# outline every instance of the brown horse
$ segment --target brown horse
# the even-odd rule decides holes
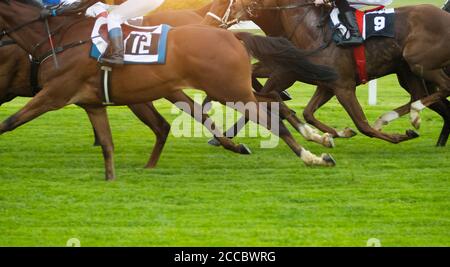
[[[1,72],[5,74],[0,82],[0,105],[10,101],[17,97],[33,97],[37,92],[33,91],[30,85],[30,59],[28,54],[11,40],[6,37],[0,32],[0,39],[2,42],[0,45],[0,58],[2,58],[0,65]],[[129,106],[133,113],[155,133],[156,139],[150,158],[145,167],[152,168],[156,166],[170,130],[170,124],[156,112],[152,102],[144,104],[137,104]],[[200,23],[212,4],[208,4],[201,8],[196,10],[161,11],[145,17],[140,25],[158,25],[163,23],[175,26]],[[94,145],[100,145],[100,139],[95,128],[100,127],[93,124],[95,140]],[[89,117],[94,116],[87,107],[84,107]],[[111,138],[103,137],[102,140],[107,140]],[[94,123],[100,120],[90,120]],[[102,133],[106,133],[110,131],[102,131]]]
[[[3,38],[3,46],[0,46],[0,57],[2,60],[0,63],[0,72],[4,74],[0,82],[0,105],[10,101],[17,97],[32,97],[36,95],[38,89],[32,86],[30,80],[30,74],[31,64],[29,56],[23,49],[18,46],[11,40]],[[152,168],[156,166],[162,150],[170,130],[170,124],[163,119],[155,109],[152,103],[130,105],[129,106],[133,113],[155,133],[156,139],[154,147],[149,160],[146,165],[146,168]],[[108,134],[110,133],[108,121],[106,115],[106,110],[100,112],[96,112],[88,107],[83,106],[92,124],[94,130],[95,140],[94,145],[100,145],[105,151],[109,143],[101,143],[105,140],[113,140]],[[104,135],[99,137],[97,133]],[[101,129],[105,127],[109,129]]]
[[[315,72],[319,76],[329,77],[333,73],[329,68],[311,64],[304,57],[305,53],[296,49],[284,39],[254,36],[244,33],[233,34],[227,31],[201,26],[185,26],[172,29],[169,33],[166,65],[130,65],[115,69],[112,79],[111,97],[116,105],[127,105],[153,101],[164,97],[174,103],[181,102],[188,103],[193,112],[195,103],[181,91],[185,88],[198,88],[206,92],[209,96],[223,104],[238,103],[247,104],[236,109],[281,137],[302,160],[308,165],[335,166],[335,161],[328,155],[316,156],[297,144],[287,129],[282,123],[274,125],[268,120],[266,111],[262,110],[257,98],[265,101],[272,100],[270,96],[254,95],[251,86],[251,67],[249,53],[261,60],[270,60],[272,64],[285,65],[296,65],[300,71],[305,64],[311,69],[306,73]],[[59,68],[55,68],[50,61],[43,61],[42,66],[43,70],[40,76],[43,88],[27,105],[0,125],[0,133],[11,131],[45,113],[72,104],[88,107],[98,112],[104,109],[101,94],[99,68],[96,61],[87,56],[91,44],[79,40],[90,40],[90,32],[94,23],[94,19],[85,18],[82,11],[85,6],[71,12],[49,18],[50,28],[55,28],[57,24],[60,30],[55,37],[59,45],[76,43],[80,44],[62,52],[57,56],[60,62]],[[26,51],[36,57],[50,51],[50,45],[46,43],[36,48],[46,34],[42,22],[42,9],[28,1],[0,1],[0,27],[10,29],[7,34]],[[210,123],[209,130],[222,142],[224,147],[239,152],[243,148],[236,145],[226,138]],[[107,179],[113,179],[112,149],[105,151],[107,162],[106,175]],[[205,115],[197,119],[204,123],[209,119]],[[296,62],[285,60],[292,57],[296,58]],[[279,133],[274,127],[279,125]],[[270,114],[276,119],[277,114]],[[82,57],[74,55],[87,55]]]
[[[234,1],[230,12],[229,8],[229,0],[217,0],[211,9],[220,17],[228,11],[233,15],[227,16],[230,21],[237,19],[250,19],[260,26],[269,36],[283,36],[290,39],[299,47],[305,49],[314,49],[317,56],[314,62],[335,67],[339,72],[340,78],[331,84],[319,83],[315,94],[305,109],[304,114],[306,120],[324,132],[328,132],[337,138],[344,134],[318,121],[314,116],[314,112],[328,101],[335,95],[349,114],[360,131],[368,136],[382,139],[396,144],[419,136],[413,131],[407,131],[406,135],[396,134],[389,134],[378,131],[370,126],[356,98],[355,89],[360,83],[353,58],[352,50],[348,48],[339,48],[333,43],[327,43],[331,38],[331,29],[327,28],[328,22],[329,7],[316,7],[308,1],[278,0],[250,0]],[[438,144],[445,145],[450,129],[450,113],[447,100],[442,98],[448,93],[450,81],[441,69],[449,64],[449,50],[447,49],[450,36],[447,26],[449,22],[450,16],[438,8],[429,5],[398,8],[396,12],[396,39],[380,38],[371,38],[366,43],[366,54],[368,65],[368,73],[370,80],[392,73],[397,73],[403,86],[411,93],[413,100],[426,96],[426,89],[420,81],[423,77],[430,83],[437,84],[440,89],[439,93],[425,99],[425,105],[429,105],[435,101],[440,101],[430,107],[443,117],[445,122]],[[265,91],[278,90],[285,90],[284,84],[288,84],[296,80],[295,75],[284,73],[272,73],[269,86],[266,85]],[[207,17],[211,24],[224,24]]]

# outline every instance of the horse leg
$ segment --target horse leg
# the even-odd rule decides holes
[[[445,70],[437,70],[435,71],[428,71],[422,72],[424,79],[435,84],[439,87],[439,91],[428,96],[422,99],[418,100],[411,104],[410,117],[412,121],[416,120],[422,110],[431,105],[449,96],[450,96],[450,79],[444,71]]]
[[[63,99],[49,97],[44,90],[43,90],[28,102],[26,105],[13,115],[0,124],[0,135],[6,132],[12,131],[18,127],[32,120],[49,111],[60,109],[66,105],[66,103]]]
[[[151,156],[145,168],[155,168],[159,159],[165,144],[168,136],[170,132],[170,125],[160,114],[154,107],[153,103],[149,102],[144,104],[129,105],[130,110],[145,124],[153,131],[156,136],[156,141],[152,151]]]
[[[411,95],[411,101],[404,105],[382,115],[375,122],[373,128],[379,131],[381,131],[383,127],[387,125],[391,122],[399,118],[405,114],[409,113],[411,103],[416,100],[428,95],[423,79],[420,78],[410,71],[408,66],[400,68],[397,72],[397,77],[400,85],[404,89]],[[415,121],[410,121],[414,128],[419,129],[421,121],[420,117],[417,117]]]
[[[318,86],[313,96],[307,105],[304,110],[303,115],[307,123],[311,124],[321,131],[327,133],[331,134],[332,138],[350,138],[356,136],[357,134],[355,131],[349,128],[345,128],[344,130],[340,131],[329,126],[321,122],[315,118],[314,113],[334,96],[333,92],[326,88],[321,86]]]
[[[434,104],[430,105],[430,108],[440,114],[444,121],[444,124],[438,139],[436,146],[441,147],[445,147],[449,137],[450,133],[450,102],[446,99],[440,99],[442,100]],[[436,92],[437,88],[434,84],[428,82],[426,85],[427,87],[429,92],[432,93]]]
[[[253,98],[243,102],[245,106],[232,107],[245,115],[245,117],[266,128],[276,135],[283,139],[283,140],[291,149],[307,166],[327,166],[331,167],[336,165],[334,159],[328,154],[323,154],[320,158],[299,145],[295,140],[278,115],[271,111],[265,109]],[[277,124],[273,126],[272,121]]]
[[[397,74],[401,86],[412,95],[412,99],[411,97],[412,102],[426,96],[430,93],[436,93],[436,86],[432,83],[427,83],[422,79],[418,77],[409,70],[409,68],[402,68]],[[450,108],[446,99],[441,99],[441,100],[429,106],[429,108],[439,114],[444,119],[444,124],[438,141],[437,146],[445,146],[448,139],[450,120]],[[409,103],[403,106],[385,114],[376,121],[374,128],[378,130],[384,125],[386,125],[390,122],[400,117],[400,114],[406,114],[410,112],[411,103]],[[412,124],[417,130],[420,126],[420,117],[416,116],[412,122]]]
[[[99,146],[101,145],[99,139],[98,135],[95,129],[96,128],[93,128],[94,138],[94,142],[93,146]]]
[[[415,138],[419,136],[415,131],[409,130],[404,135],[400,134],[389,134],[381,132],[376,130],[370,126],[364,113],[356,97],[355,88],[348,90],[342,88],[335,90],[336,95],[338,100],[345,109],[350,116],[360,132],[361,132],[367,136],[372,137],[378,138],[392,143],[398,143],[409,140]]]
[[[111,130],[108,119],[106,107],[101,107],[81,106],[87,113],[96,134],[99,143],[102,148],[105,166],[105,177],[107,181],[111,181],[116,178],[115,174],[114,161],[114,147]]]
[[[215,139],[217,139],[224,148],[233,152],[241,154],[251,154],[250,149],[246,145],[242,144],[237,145],[232,142],[229,138],[222,136],[222,133],[216,128],[215,123],[211,120],[207,114],[202,113],[202,117],[198,118],[195,113],[195,110],[202,110],[202,106],[196,103],[188,96],[182,91],[178,91],[165,98],[171,102],[190,115],[196,120],[204,125],[213,135]],[[188,106],[186,111],[185,105],[187,104]]]
[[[279,95],[275,93],[265,93],[267,94],[259,93],[254,93],[259,103],[264,102],[268,103],[275,102],[279,103],[280,111],[281,116],[289,122],[306,140],[314,142],[330,148],[334,147],[334,141],[330,134],[326,133],[322,136],[314,129],[305,123],[300,120],[284,103]]]

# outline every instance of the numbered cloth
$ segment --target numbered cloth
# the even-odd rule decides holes
[[[364,14],[362,21],[362,25],[359,25],[359,27],[362,31],[362,37],[366,40],[372,37],[387,37],[391,38],[395,37],[395,9],[383,9],[375,11],[368,12]],[[338,29],[345,38],[349,38],[350,34],[345,25],[340,21],[339,16],[339,11],[336,7],[330,15],[333,28]],[[359,24],[361,23],[359,19],[358,21]]]
[[[125,64],[165,64],[166,58],[166,51],[168,35],[171,26],[165,24],[153,27],[141,27],[125,24],[122,26],[124,35],[124,60]],[[107,14],[102,13],[97,19],[91,35],[92,44],[90,56],[98,60],[100,60],[107,50],[108,46]]]

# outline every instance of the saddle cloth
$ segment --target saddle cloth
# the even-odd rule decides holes
[[[392,8],[388,9],[382,9],[363,13],[363,19],[358,19],[359,28],[363,30],[361,32],[364,39],[366,40],[372,37],[378,36],[379,37],[388,37],[392,38],[395,37],[395,33],[394,29],[395,23],[395,9]],[[342,24],[339,17],[339,10],[336,8],[334,8],[330,15],[333,28],[337,28],[340,32],[346,38],[350,38],[350,34],[347,29],[343,22]],[[361,14],[357,10],[357,15]]]
[[[124,58],[125,64],[165,64],[167,50],[166,52],[168,34],[170,30],[170,26],[164,24],[153,27],[146,27],[132,26],[128,24],[124,24],[122,27],[124,35]],[[108,47],[107,14],[104,13],[97,18],[91,35],[92,43],[90,56],[98,60],[104,55]]]

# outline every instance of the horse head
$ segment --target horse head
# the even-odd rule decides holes
[[[202,24],[224,28],[227,28],[231,26],[231,24],[229,20],[231,13],[231,8],[235,1],[236,0],[214,0],[211,4],[211,6],[209,12],[207,12]]]

